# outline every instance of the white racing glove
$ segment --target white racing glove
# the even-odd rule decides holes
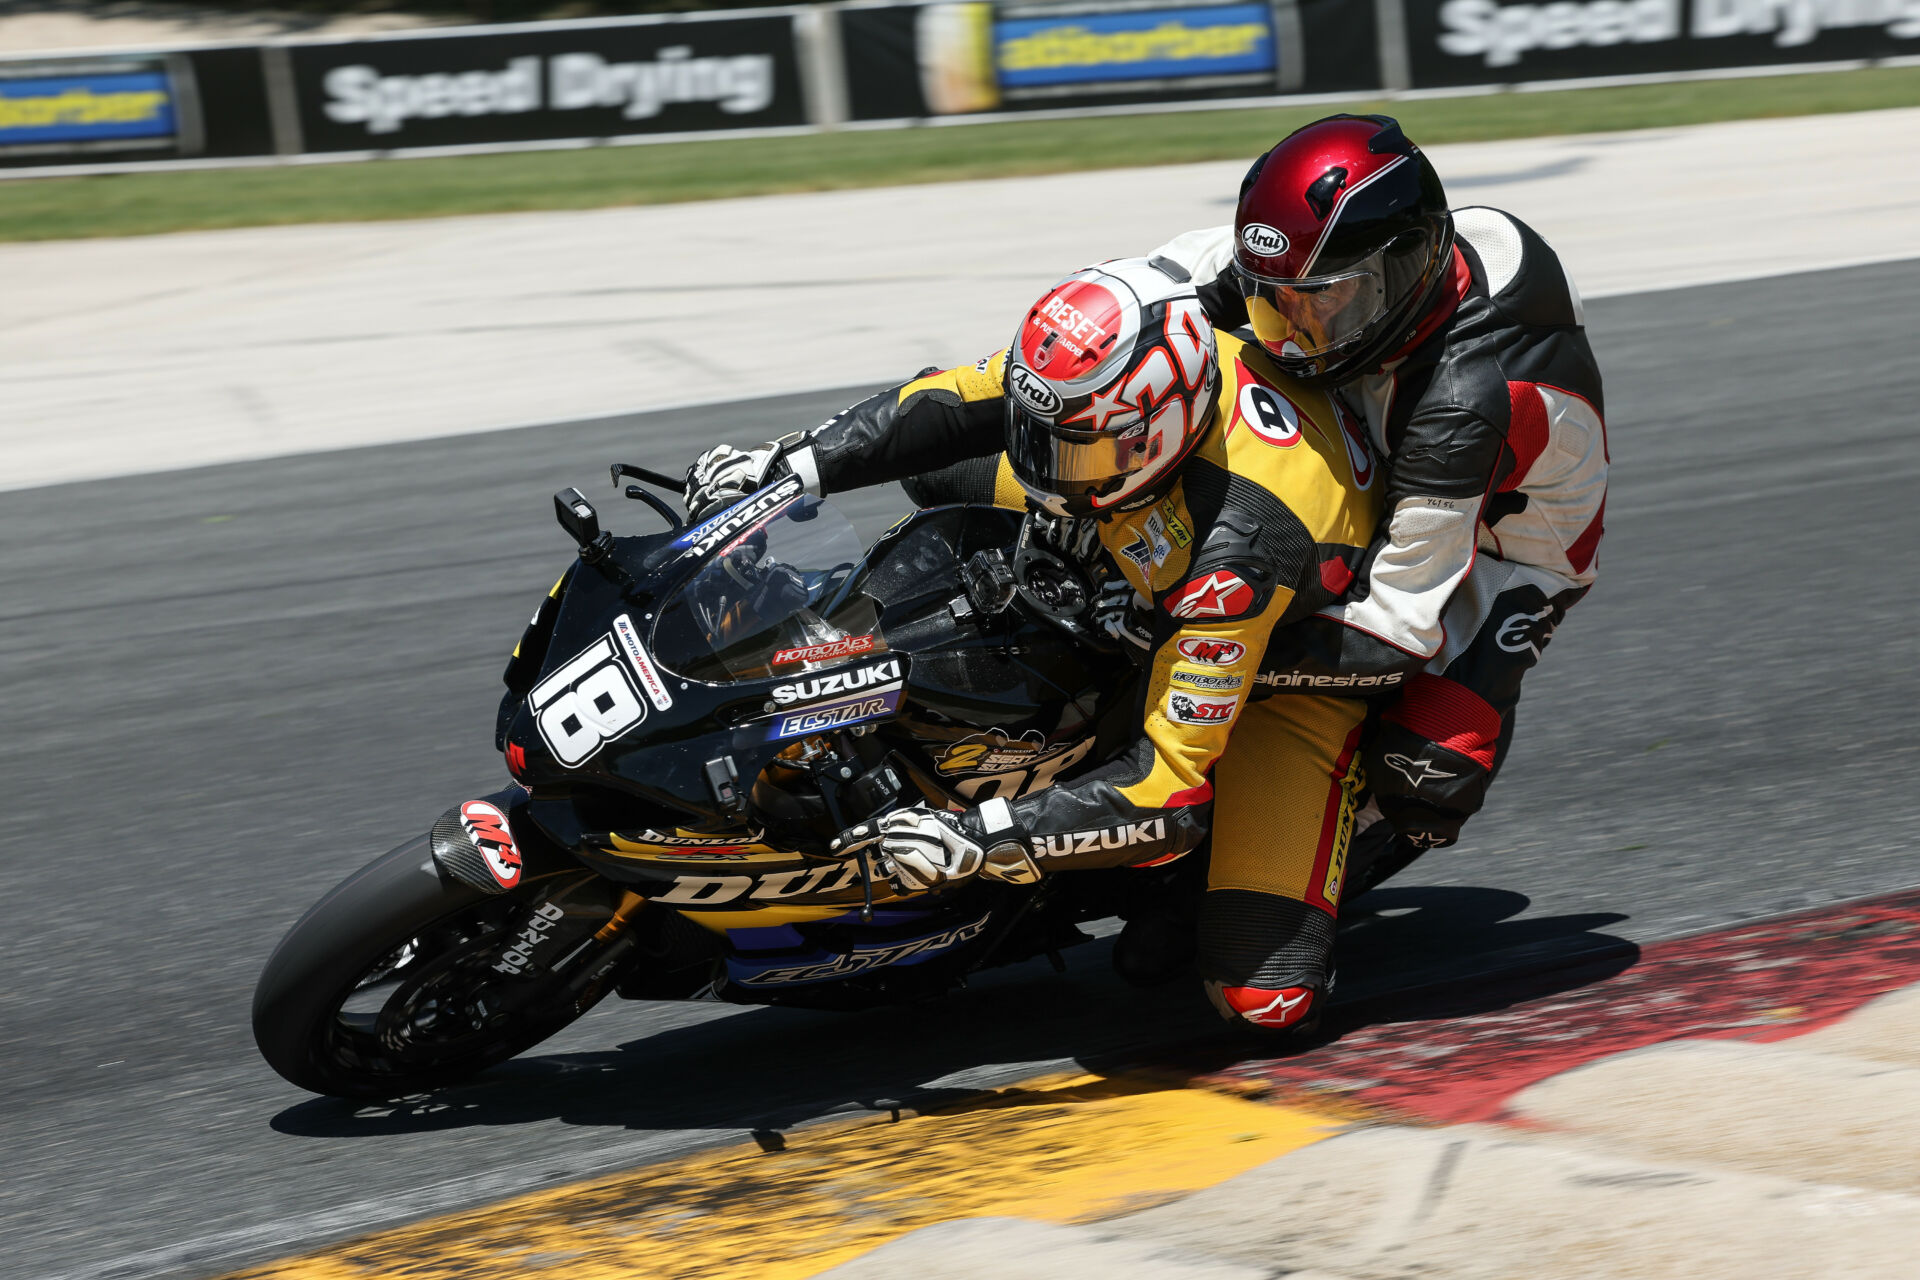
[[[1094,622],[1108,636],[1137,650],[1135,657],[1144,658],[1152,648],[1151,605],[1122,577],[1108,582],[1101,589],[1094,605]]]
[[[789,471],[800,474],[809,491],[820,497],[818,471],[805,435],[795,434],[747,451],[721,444],[698,457],[687,473],[684,497],[690,519],[697,523],[750,495]]]
[[[877,856],[880,872],[904,892],[922,892],[951,886],[977,875],[1023,885],[1035,882],[1040,875],[1023,841],[1013,837],[1011,816],[1005,801],[988,801],[980,810],[990,828],[1006,828],[1006,838],[988,848],[970,834],[958,815],[923,805],[895,811],[844,833],[829,846],[834,852],[849,855],[871,848]]]

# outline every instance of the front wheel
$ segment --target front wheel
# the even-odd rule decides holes
[[[620,941],[596,936],[595,925],[612,916],[607,886],[589,873],[534,881],[507,895],[489,895],[440,875],[424,835],[377,859],[330,892],[293,927],[271,956],[256,986],[251,1017],[257,1045],[270,1066],[289,1082],[316,1093],[355,1098],[393,1097],[448,1085],[516,1055],[549,1037],[586,1012],[612,985],[607,955]],[[524,937],[550,944],[567,951],[562,971],[551,975],[508,958]],[[536,903],[549,928],[528,932]],[[610,976],[584,985],[567,977],[584,972]]]

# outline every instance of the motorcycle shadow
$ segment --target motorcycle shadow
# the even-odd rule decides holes
[[[1274,1056],[1272,1046],[1237,1036],[1219,1020],[1192,978],[1143,989],[1126,986],[1109,970],[1110,937],[1066,951],[1067,972],[1053,974],[1044,959],[978,976],[965,988],[928,1003],[849,1014],[711,1004],[609,1003],[567,1033],[569,1042],[630,1032],[637,1019],[648,1031],[609,1050],[531,1054],[454,1088],[378,1104],[319,1098],[285,1109],[270,1122],[279,1133],[313,1137],[360,1137],[550,1122],[636,1131],[751,1131],[765,1144],[778,1142],[778,1131],[837,1114],[950,1106],[1015,1081],[1054,1071],[1107,1075],[1156,1067],[1219,1069],[1224,1064]],[[1349,906],[1339,942],[1339,982],[1326,1024],[1333,1038],[1378,1021],[1471,1016],[1597,982],[1633,964],[1638,948],[1600,930],[1627,917],[1612,912],[1525,918],[1528,897],[1504,888],[1389,886]]]

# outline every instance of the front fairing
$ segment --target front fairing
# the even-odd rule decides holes
[[[741,796],[771,760],[801,738],[892,715],[907,659],[887,654],[871,601],[843,589],[860,558],[859,541],[842,516],[794,487],[775,485],[691,531],[615,540],[601,563],[575,562],[537,614],[508,670],[498,738],[514,776],[538,796],[562,799],[577,812],[569,822],[544,808],[556,838],[608,846],[611,833],[688,826],[712,832],[742,825]],[[868,628],[856,637],[834,628],[857,622]]]

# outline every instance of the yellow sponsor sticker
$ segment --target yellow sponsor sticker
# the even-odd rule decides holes
[[[1160,511],[1166,522],[1166,534],[1177,547],[1184,549],[1190,546],[1192,541],[1191,532],[1180,516],[1174,499],[1168,498],[1161,506]]]
[[[1170,669],[1170,680],[1175,685],[1186,688],[1219,693],[1230,692],[1240,689],[1244,683],[1243,675],[1224,673],[1215,668],[1203,668],[1177,664]]]

